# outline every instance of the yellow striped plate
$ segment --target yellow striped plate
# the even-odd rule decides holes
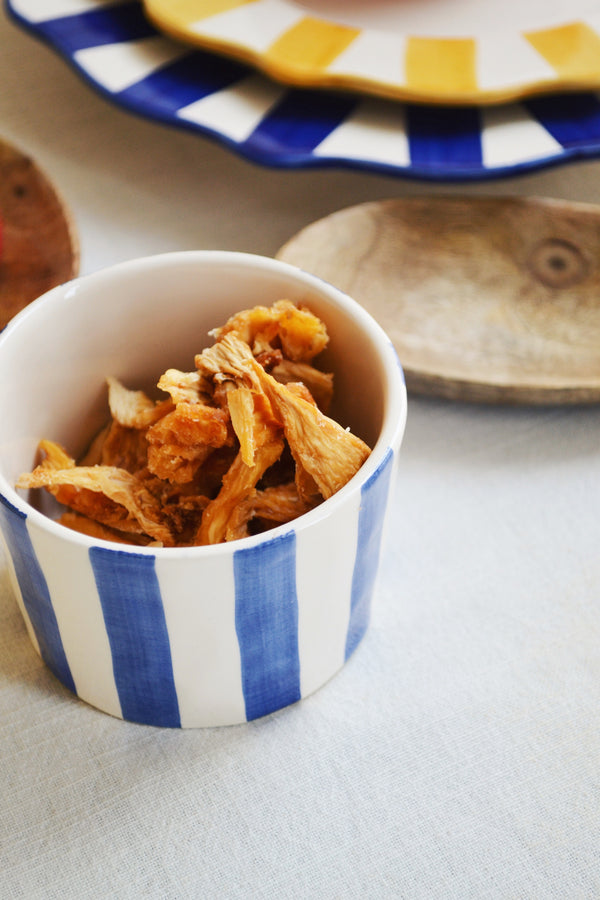
[[[408,101],[465,104],[501,103],[537,93],[591,89],[600,88],[600,0],[522,0],[510,4],[489,0],[445,0],[444,4],[412,0],[393,2],[389,0],[289,0],[144,0],[145,13],[158,28],[181,41],[247,61],[279,81],[299,87],[320,87],[345,89]]]

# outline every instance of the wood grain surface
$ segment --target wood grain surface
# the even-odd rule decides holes
[[[588,403],[600,401],[600,209],[592,205],[539,198],[461,198],[442,196],[369,202],[339,211],[303,229],[279,250],[277,257],[315,273],[350,294],[376,318],[392,339],[405,370],[408,391],[468,401],[518,404]]]
[[[2,236],[0,254],[0,330],[18,312],[44,292],[76,275],[79,262],[78,243],[70,217],[53,185],[32,159],[11,144],[0,140],[0,216]]]

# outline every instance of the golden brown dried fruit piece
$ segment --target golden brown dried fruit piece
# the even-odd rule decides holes
[[[163,373],[156,386],[168,396],[155,402],[142,391],[130,390],[113,377],[108,378],[110,421],[99,433],[78,466],[60,445],[45,440],[39,445],[44,458],[32,473],[20,477],[18,488],[44,487],[69,509],[60,520],[67,526],[96,538],[143,545],[188,546],[234,540],[297,518],[337,491],[355,474],[370,452],[366,444],[325,414],[331,401],[334,377],[315,368],[311,361],[329,342],[325,325],[309,310],[282,299],[270,307],[260,306],[240,312],[211,333],[216,342],[195,357],[196,371],[184,372],[172,368]]]
[[[273,417],[269,404],[265,403],[261,395],[257,394],[253,396],[254,406],[254,413],[252,425],[253,434],[251,443],[253,448],[253,460],[250,466],[244,460],[244,453],[241,449],[223,479],[223,483],[218,495],[204,510],[195,541],[198,544],[213,544],[228,540],[229,521],[238,505],[244,501],[255,488],[267,469],[279,459],[284,449],[284,442],[280,426]]]
[[[141,390],[129,390],[116,378],[111,376],[107,377],[109,407],[112,418],[124,427],[139,429],[146,428],[161,417],[165,411],[162,404],[157,404],[153,401]]]
[[[177,483],[184,483],[192,481],[198,469],[205,461],[214,449],[233,443],[233,438],[229,426],[229,417],[225,411],[205,404],[182,402],[153,425],[146,431],[146,439],[148,443],[148,467],[152,473],[160,478]]]
[[[286,440],[296,461],[314,480],[325,500],[342,487],[356,472],[369,455],[370,449],[362,440],[340,426],[337,422],[326,416],[314,405],[266,372],[253,356],[246,343],[236,336],[234,332],[228,332],[223,338],[197,358],[197,363],[203,372],[210,373],[222,372],[256,392],[265,394],[283,428]]]
[[[286,439],[294,458],[314,480],[324,498],[330,497],[350,480],[370,454],[370,449],[362,440],[340,426],[337,422],[321,413],[317,406],[312,404],[265,372],[253,359],[251,365],[262,388],[272,405],[274,411],[282,423]]]
[[[59,445],[44,440],[40,446],[47,456],[31,473],[20,475],[16,487],[27,489],[45,487],[62,503],[71,509],[110,527],[123,531],[146,534],[168,547],[174,543],[169,529],[162,523],[160,508],[155,498],[144,486],[136,476],[123,469],[110,466],[78,466]]]
[[[324,324],[309,310],[301,306],[296,306],[288,300],[281,300],[274,303],[271,307],[257,306],[234,315],[221,327],[215,329],[209,333],[218,341],[228,334],[233,334],[249,345],[254,356],[272,349],[279,343],[284,357],[292,361],[309,362],[327,346],[329,338]]]

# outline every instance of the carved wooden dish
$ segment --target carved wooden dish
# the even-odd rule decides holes
[[[76,275],[79,261],[78,243],[69,215],[51,182],[31,159],[9,143],[0,140],[0,209],[1,231],[0,256],[0,330],[18,312],[44,292]]]
[[[600,398],[600,209],[596,206],[533,198],[455,198],[446,196],[375,201],[344,209],[306,227],[281,248],[276,256],[318,275],[350,294],[370,312],[390,335],[404,367],[409,391],[469,401],[540,404],[598,402]]]

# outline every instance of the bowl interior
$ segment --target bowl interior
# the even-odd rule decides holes
[[[0,478],[9,497],[16,477],[33,466],[38,442],[43,437],[63,443],[73,455],[79,455],[107,418],[106,377],[113,374],[131,388],[142,388],[156,395],[155,384],[164,370],[171,367],[192,371],[195,355],[212,342],[208,332],[238,310],[284,298],[306,304],[327,323],[331,346],[315,361],[319,368],[334,372],[336,403],[331,415],[374,447],[380,434],[389,390],[389,362],[383,349],[386,339],[363,311],[328,284],[284,264],[249,255],[218,252],[170,254],[123,264],[54,289],[18,316],[0,337],[0,383],[12,386],[0,397]]]

